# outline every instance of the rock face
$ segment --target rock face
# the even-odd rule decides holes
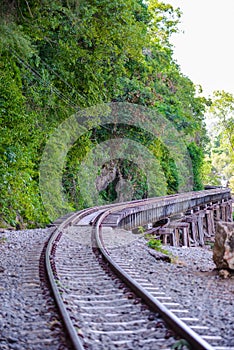
[[[107,188],[108,184],[112,182],[115,178],[117,174],[117,169],[114,163],[111,162],[110,164],[105,164],[102,169],[100,176],[99,175],[96,179],[96,187],[98,191],[101,191]]]
[[[218,222],[216,231],[215,242],[213,252],[213,259],[218,269],[229,269],[234,270],[234,223],[224,222]]]

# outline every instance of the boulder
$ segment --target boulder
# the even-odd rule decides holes
[[[234,270],[234,223],[229,222],[225,222],[219,221],[221,222],[217,222],[215,241],[213,251],[213,260],[216,265],[218,269],[229,269]]]

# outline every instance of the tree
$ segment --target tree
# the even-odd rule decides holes
[[[218,173],[222,180],[223,185],[229,183],[233,191],[234,189],[234,121],[234,96],[230,93],[223,91],[215,91],[213,94],[213,99],[209,108],[208,113],[208,117],[209,131],[211,139],[211,159],[213,167],[216,168]]]
[[[183,75],[173,58],[173,49],[170,44],[170,36],[177,28],[180,12],[171,6],[157,0],[65,0],[10,0],[3,0],[0,10],[0,118],[1,131],[0,148],[2,154],[0,176],[1,183],[0,200],[2,209],[0,220],[15,225],[17,216],[31,225],[44,222],[48,219],[43,211],[39,188],[39,169],[45,144],[55,129],[78,110],[101,103],[112,102],[128,102],[145,106],[173,122],[188,144],[195,141],[200,151],[204,137],[203,120],[205,101],[195,96],[195,85]],[[85,205],[80,196],[78,180],[76,174],[86,154],[99,143],[119,135],[137,141],[144,146],[152,148],[163,170],[154,185],[159,193],[172,193],[178,190],[180,181],[176,164],[167,147],[159,140],[151,139],[141,130],[119,125],[115,131],[102,128],[98,130],[90,130],[81,138],[77,142],[68,154],[63,179],[64,195],[69,197],[72,205],[78,209]],[[138,199],[147,192],[144,171],[129,161],[118,161],[117,168],[119,177],[132,185]],[[102,196],[114,198],[115,193],[114,185],[110,185]],[[199,161],[194,168],[198,173],[200,165]],[[156,116],[152,122],[157,123]],[[56,151],[61,152],[58,145]],[[194,157],[195,161],[201,159]]]

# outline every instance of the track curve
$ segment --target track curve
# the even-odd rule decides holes
[[[131,322],[135,324],[146,323],[146,319],[155,318],[155,314],[160,314],[172,331],[188,342],[193,349],[200,350],[212,350],[216,349],[199,335],[180,318],[175,315],[179,310],[174,310],[166,305],[173,306],[173,303],[160,302],[167,297],[160,297],[160,292],[146,282],[130,269],[127,263],[119,259],[116,260],[113,254],[109,252],[105,244],[105,238],[102,233],[106,218],[109,216],[130,208],[139,208],[159,201],[159,198],[150,199],[87,209],[70,215],[54,224],[58,225],[46,248],[46,265],[51,286],[62,317],[73,346],[77,350],[92,348],[92,344],[99,344],[99,337],[110,336],[110,345],[113,340],[113,347],[121,345],[121,341],[109,334],[120,335],[141,333],[148,337],[144,327],[140,327],[139,333],[136,329],[115,331],[93,330],[87,340],[81,328],[92,324],[92,316],[88,312],[94,313],[98,310],[109,310],[106,306],[109,301],[102,299],[101,294],[109,295],[112,301],[120,298],[118,308],[124,307],[129,309],[133,316],[134,321],[123,321],[129,326]],[[126,302],[113,287],[111,280],[116,282],[120,290],[125,289],[129,299],[134,298],[137,304],[139,300],[148,306],[150,313],[142,316],[144,320],[134,319],[139,310],[133,312],[133,306]],[[79,239],[79,235],[82,225],[78,225],[83,221],[83,227],[89,227],[90,238],[88,251]],[[95,298],[92,293],[84,295],[84,287],[80,288],[79,283],[92,290],[96,289],[97,294]],[[108,293],[100,290],[102,282],[90,281],[96,277],[103,279],[103,284]],[[74,262],[72,273],[70,271],[70,262],[67,266],[68,259],[72,259],[76,255],[78,260]],[[120,326],[120,321],[108,322],[110,330],[113,324]],[[81,291],[81,295],[74,296],[76,291]],[[120,316],[115,312],[116,320]],[[114,312],[114,305],[109,308]],[[96,265],[99,261],[101,269]],[[86,301],[90,299],[90,307]],[[90,287],[92,282],[96,287]],[[74,291],[68,293],[68,288]],[[79,323],[79,317],[84,320]],[[174,196],[168,196],[170,200]],[[65,286],[68,282],[69,288]],[[153,311],[154,316],[150,315]]]

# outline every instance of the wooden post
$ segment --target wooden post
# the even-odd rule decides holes
[[[182,242],[183,246],[185,246],[189,247],[190,245],[189,227],[189,224],[184,222],[185,223],[180,223],[184,225],[182,226],[180,226],[182,230]]]
[[[230,200],[227,202],[228,208],[228,220],[226,221],[232,222],[233,221],[232,208],[232,202],[233,204],[232,200]]]
[[[205,213],[205,221],[208,237],[211,237],[213,233],[212,220],[212,211],[210,210],[206,210]]]
[[[220,205],[219,204],[215,204],[214,207],[214,220],[216,221],[220,221],[221,218],[220,213]]]
[[[192,216],[185,217],[184,220],[186,222],[189,224],[189,230],[191,234],[191,239],[193,240],[193,244],[196,246],[200,245],[199,244],[197,240],[198,238],[197,220],[197,215],[190,215]]]
[[[173,230],[169,228],[159,228],[158,230],[158,234],[162,237],[160,237],[162,241],[163,244],[166,245],[168,244],[168,239],[170,244],[171,245],[175,245],[175,236]]]
[[[200,212],[198,215],[198,222],[197,220],[198,227],[199,243],[202,246],[204,246],[204,238],[203,223],[204,213]]]
[[[226,221],[225,222],[227,221],[226,212],[226,203],[222,203],[221,206],[221,217],[222,221]]]
[[[215,231],[214,218],[214,210],[212,206],[209,210],[210,210],[210,214],[211,226],[213,235],[215,235]]]
[[[174,222],[170,222],[169,227],[169,228],[173,228],[173,238],[174,244],[175,246],[179,246],[181,241],[182,246],[190,246],[189,226],[189,223],[180,221],[176,221]]]

